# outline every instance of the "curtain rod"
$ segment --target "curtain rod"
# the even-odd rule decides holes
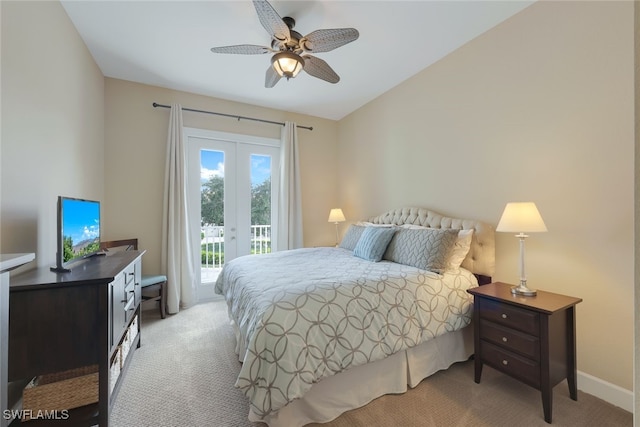
[[[248,120],[280,125],[284,127],[285,123],[267,120],[248,117],[208,111],[202,110],[193,109],[182,107],[182,111],[187,111],[208,114],[222,116],[226,117],[235,118],[239,121],[242,119],[244,120]],[[154,108],[160,107],[165,108],[171,108],[171,105],[163,105],[155,102],[152,104]],[[310,127],[299,125],[295,125],[299,128],[306,129],[312,131],[314,127]]]

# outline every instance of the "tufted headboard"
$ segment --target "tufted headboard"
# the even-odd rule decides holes
[[[392,210],[375,217],[370,218],[366,221],[376,224],[392,224],[396,225],[411,224],[434,228],[474,229],[472,243],[468,254],[461,266],[479,276],[489,276],[484,278],[479,277],[479,282],[488,281],[495,272],[495,238],[493,226],[476,220],[450,218],[424,208],[408,207]]]

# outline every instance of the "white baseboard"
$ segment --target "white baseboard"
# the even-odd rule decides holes
[[[633,414],[634,398],[633,392],[593,376],[580,371],[577,371],[577,389],[601,399],[613,405],[621,408]]]

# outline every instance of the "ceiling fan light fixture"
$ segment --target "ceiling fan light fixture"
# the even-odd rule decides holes
[[[272,88],[283,77],[289,79],[297,76],[302,69],[309,75],[333,84],[338,83],[341,77],[323,60],[308,53],[328,52],[358,39],[360,33],[354,28],[340,28],[315,30],[305,36],[294,30],[295,20],[290,17],[281,18],[268,0],[254,0],[253,4],[255,8],[260,22],[271,38],[271,47],[247,44],[215,47],[210,49],[214,53],[254,55],[271,52],[275,53],[271,59],[271,65],[267,68],[265,76],[265,88]]]
[[[296,77],[299,72],[301,71],[304,66],[304,59],[295,53],[289,52],[282,52],[275,54],[272,58],[272,65],[275,70],[281,77],[285,77],[288,79]]]

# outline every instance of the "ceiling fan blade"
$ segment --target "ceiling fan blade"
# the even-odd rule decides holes
[[[271,88],[275,86],[277,84],[281,77],[275,70],[273,66],[269,66],[269,67],[266,72],[265,79],[265,88]]]
[[[262,25],[273,38],[280,41],[290,40],[290,32],[289,28],[268,1],[252,0],[260,21]]]
[[[304,37],[300,41],[300,45],[305,51],[314,52],[327,52],[358,39],[359,33],[355,28],[340,28],[338,29],[322,29],[314,31]]]
[[[319,58],[309,55],[303,55],[304,63],[304,71],[313,76],[326,81],[330,83],[337,83],[340,81],[340,77],[335,72],[325,61]]]
[[[245,44],[243,45],[238,45],[218,47],[211,48],[212,53],[235,54],[243,54],[247,55],[258,54],[263,54],[273,52],[270,48],[262,46]]]

